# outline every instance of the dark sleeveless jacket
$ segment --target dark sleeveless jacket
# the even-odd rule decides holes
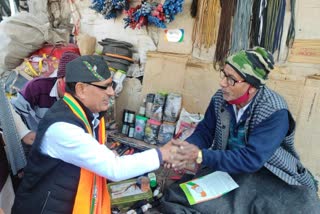
[[[73,206],[77,189],[79,182],[81,168],[70,164],[58,159],[53,158],[40,152],[40,146],[44,135],[49,126],[56,122],[65,122],[73,124],[82,128],[87,132],[83,123],[75,116],[64,102],[63,100],[58,100],[48,111],[42,120],[40,121],[35,141],[30,154],[27,165],[24,170],[25,174],[17,192],[12,210],[12,214],[27,213],[38,214],[51,214],[55,213],[64,214],[72,213]],[[92,113],[82,105],[89,121],[92,121]]]

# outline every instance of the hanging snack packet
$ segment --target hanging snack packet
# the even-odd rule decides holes
[[[142,140],[144,139],[146,123],[148,119],[148,118],[138,115],[136,115],[135,122],[135,127],[134,138],[139,139],[137,140]]]
[[[162,123],[164,124],[161,124],[158,136],[158,143],[161,144],[165,144],[170,141],[173,137],[175,129],[175,123],[165,122]]]
[[[155,96],[151,111],[151,116],[150,118],[158,121],[162,121],[163,111],[165,103],[166,98],[166,94],[164,93],[156,93]]]
[[[144,140],[146,143],[155,144],[157,143],[157,138],[159,130],[161,124],[162,123],[156,120],[150,119],[149,119],[145,128],[145,131]]]
[[[165,121],[172,122],[176,122],[178,118],[179,113],[181,108],[182,102],[182,98],[181,94],[175,93],[169,93],[167,97],[165,106],[164,111],[163,120]]]

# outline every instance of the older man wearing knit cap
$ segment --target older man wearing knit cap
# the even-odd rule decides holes
[[[265,85],[268,75],[274,69],[274,61],[272,55],[263,48],[257,47],[252,49],[238,52],[227,58],[224,68],[220,70],[221,78],[220,84],[221,88],[211,99],[204,118],[199,124],[193,134],[183,142],[172,140],[173,144],[180,146],[174,158],[181,162],[174,167],[181,170],[187,162],[194,162],[206,168],[206,170],[200,170],[198,176],[214,171],[221,171],[228,172],[239,183],[239,188],[220,198],[192,206],[188,205],[180,188],[176,185],[172,186],[165,197],[162,212],[167,213],[281,213],[295,213],[300,209],[304,213],[320,213],[319,202],[316,196],[317,186],[315,179],[308,170],[304,168],[294,147],[294,141],[295,123],[284,99]],[[303,198],[301,201],[296,198]]]
[[[59,62],[57,74],[57,77],[49,77],[45,78],[43,77],[35,78],[27,83],[22,90],[18,93],[17,98],[13,98],[12,101],[14,108],[22,117],[27,124],[28,128],[33,131],[36,131],[39,122],[46,112],[59,98],[63,97],[65,85],[64,80],[65,75],[66,71],[66,64],[80,56],[76,53],[70,52],[64,52]]]
[[[159,168],[161,162],[169,160],[170,144],[164,146],[158,149],[152,149],[139,153],[120,157],[115,154],[104,145],[106,141],[104,114],[108,107],[110,97],[114,95],[113,83],[111,75],[103,56],[82,56],[66,64],[66,92],[61,100],[57,101],[40,122],[37,134],[28,163],[25,169],[25,176],[19,187],[12,210],[12,214],[27,213],[83,213],[104,214],[111,213],[111,202],[106,184],[108,179],[115,181],[131,178]]]

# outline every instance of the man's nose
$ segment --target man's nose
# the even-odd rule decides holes
[[[220,83],[219,83],[222,88],[224,88],[228,86],[227,78],[225,77],[223,77],[220,81]]]
[[[106,91],[109,97],[110,96],[114,96],[115,95],[115,91],[114,91],[113,87],[108,87]]]

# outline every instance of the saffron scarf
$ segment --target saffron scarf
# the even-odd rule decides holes
[[[110,198],[107,187],[107,182],[105,178],[98,175],[88,170],[81,168],[80,174],[80,178],[77,191],[73,208],[73,214],[109,214],[111,211]],[[89,134],[93,136],[93,132],[91,128],[90,124],[84,111],[78,102],[69,93],[65,93],[63,99],[66,104],[67,104],[74,114],[76,116],[83,122]],[[104,117],[102,117],[99,124],[99,128],[98,139],[100,144],[104,144],[106,139],[105,124]]]

